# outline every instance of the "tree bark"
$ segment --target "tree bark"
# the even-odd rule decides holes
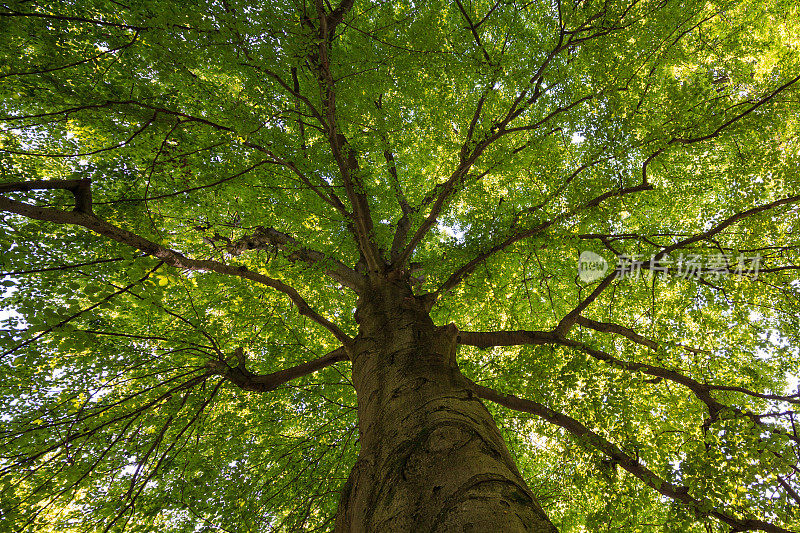
[[[471,390],[457,368],[455,357],[457,329],[453,326],[436,327],[428,315],[425,304],[413,296],[409,285],[403,280],[378,284],[362,294],[355,316],[361,327],[353,349],[353,379],[358,399],[360,446],[359,457],[342,492],[334,531],[338,533],[371,532],[496,532],[556,532],[520,474],[491,415]]]

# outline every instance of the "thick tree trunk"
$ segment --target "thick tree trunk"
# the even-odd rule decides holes
[[[354,532],[441,532],[556,532],[555,528],[549,521],[519,473],[491,416],[484,406],[467,388],[455,364],[456,332],[453,326],[435,327],[421,302],[414,298],[406,282],[382,284],[360,300],[356,316],[361,326],[353,357],[353,379],[357,391],[361,453],[342,492],[335,528],[335,533]]]

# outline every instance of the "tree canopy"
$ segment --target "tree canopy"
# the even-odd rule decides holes
[[[435,324],[457,328],[459,368],[489,408],[533,493],[560,531],[800,531],[799,304],[800,20],[797,3],[787,0],[633,0],[279,1],[13,0],[0,2],[0,263],[4,310],[0,341],[0,527],[5,531],[328,531],[333,526],[340,493],[358,453],[358,419],[349,361],[367,276],[406,271]]]

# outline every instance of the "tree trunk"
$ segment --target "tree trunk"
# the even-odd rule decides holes
[[[342,493],[335,526],[335,533],[354,532],[441,532],[556,532],[519,473],[491,416],[482,403],[467,388],[455,362],[456,330],[453,326],[435,327],[422,301],[414,298],[407,282],[382,283],[360,299],[356,315],[360,328],[353,355],[353,379],[358,399],[360,453]]]

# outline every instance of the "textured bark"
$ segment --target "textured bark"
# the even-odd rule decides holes
[[[556,532],[522,478],[491,416],[460,374],[455,362],[456,330],[453,326],[436,327],[428,316],[425,303],[413,297],[409,285],[403,281],[380,283],[365,293],[360,300],[356,316],[361,328],[353,349],[353,380],[357,391],[360,435],[360,455],[343,490],[334,532],[549,532]]]

